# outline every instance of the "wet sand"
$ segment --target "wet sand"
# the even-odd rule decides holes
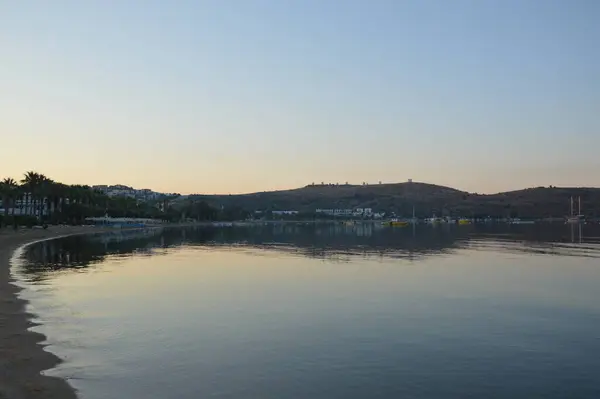
[[[86,226],[53,226],[45,230],[21,230],[15,231],[6,228],[0,229],[0,399],[68,399],[77,397],[75,391],[65,380],[41,375],[42,371],[55,367],[61,360],[56,356],[44,350],[45,335],[28,330],[34,325],[31,314],[26,313],[27,302],[19,297],[20,288],[14,285],[10,270],[10,260],[15,250],[24,244],[40,240],[67,235],[97,233],[108,230]]]

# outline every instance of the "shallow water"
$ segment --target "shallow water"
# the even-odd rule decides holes
[[[42,325],[35,328],[48,336],[49,349],[66,360],[49,374],[66,377],[84,399],[121,398],[600,398],[600,232],[592,226],[464,226],[430,228],[382,229],[375,226],[284,226],[273,227],[171,230],[87,238],[73,237],[35,244],[24,253],[18,272],[27,287],[25,294]]]

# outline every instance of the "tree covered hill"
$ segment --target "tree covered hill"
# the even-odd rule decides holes
[[[297,210],[303,212],[312,213],[319,208],[371,208],[375,211],[395,212],[399,216],[411,216],[414,206],[417,217],[427,217],[435,214],[439,216],[496,217],[561,217],[568,214],[570,197],[581,197],[582,212],[590,217],[600,217],[600,188],[569,188],[543,187],[493,194],[484,194],[470,193],[443,186],[415,182],[369,185],[312,185],[297,189],[234,195],[190,195],[187,200],[204,201],[215,207],[238,207],[249,211],[260,210]]]

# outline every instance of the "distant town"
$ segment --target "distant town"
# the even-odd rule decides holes
[[[91,186],[92,189],[103,193],[109,197],[113,198],[116,197],[125,197],[135,199],[141,201],[149,201],[158,200],[165,197],[180,197],[180,194],[174,193],[160,193],[147,188],[143,189],[137,189],[127,186],[118,184],[116,185],[97,185]]]

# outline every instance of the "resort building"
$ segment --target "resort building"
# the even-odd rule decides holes
[[[272,211],[272,214],[275,215],[283,216],[284,215],[296,215],[300,212],[299,211],[293,210],[285,210],[281,211]]]

